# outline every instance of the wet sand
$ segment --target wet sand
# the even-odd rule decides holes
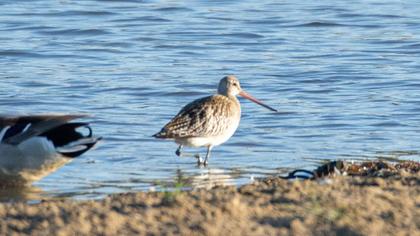
[[[346,176],[339,175],[313,180],[293,181],[272,177],[256,181],[252,184],[239,187],[216,187],[210,190],[201,189],[190,191],[136,193],[116,194],[99,201],[47,200],[37,204],[29,204],[22,202],[0,204],[0,235],[19,235],[23,234],[40,235],[192,235],[420,235],[420,164],[415,161],[397,165],[387,163],[356,165],[346,166]]]

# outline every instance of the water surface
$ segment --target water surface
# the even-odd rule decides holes
[[[326,160],[339,158],[361,160],[381,157],[386,158],[419,160],[420,52],[420,4],[416,1],[326,1],[318,2],[274,1],[159,1],[96,1],[92,0],[80,1],[19,1],[5,0],[0,3],[0,105],[2,113],[25,114],[46,112],[91,113],[94,131],[105,138],[97,149],[89,152],[34,185],[42,197],[73,197],[77,199],[100,198],[110,193],[153,189],[162,190],[179,183],[183,186],[208,186],[215,183],[238,184],[248,183],[253,178],[270,174],[281,174],[293,168],[311,168]],[[155,140],[151,137],[187,102],[215,92],[218,81],[226,74],[236,74],[247,91],[281,111],[277,114],[241,99],[243,111],[241,124],[235,135],[222,146],[215,148],[208,167],[197,168],[193,159],[175,157],[175,143]]]

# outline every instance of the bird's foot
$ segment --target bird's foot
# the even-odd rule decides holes
[[[196,154],[181,152],[180,148],[179,150],[178,148],[175,153],[178,157],[193,157],[197,159],[197,165],[200,166],[207,166],[208,163],[206,158],[204,161],[200,156],[200,154],[196,153]]]
[[[199,154],[195,154],[186,152],[182,152],[181,149],[178,148],[175,153],[178,157],[193,157],[198,158],[200,157]]]
[[[197,164],[199,167],[202,163],[202,159],[199,154],[195,154],[194,156],[197,160]]]
[[[195,156],[197,159],[197,165],[200,167],[207,166],[208,164],[208,163],[207,159],[203,160],[199,155],[200,154],[196,154]]]

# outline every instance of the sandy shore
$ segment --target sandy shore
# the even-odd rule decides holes
[[[419,163],[412,162],[404,166],[387,165],[385,170],[373,165],[370,172],[366,166],[348,167],[348,173],[356,176],[338,176],[318,180],[290,181],[275,177],[264,179],[242,187],[219,187],[209,190],[204,189],[185,192],[170,192],[132,193],[113,195],[98,201],[50,200],[31,205],[21,202],[0,204],[0,235],[19,235],[23,234],[40,235],[202,235],[420,235],[420,182]]]

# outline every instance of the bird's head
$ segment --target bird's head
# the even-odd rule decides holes
[[[218,86],[218,93],[222,95],[229,96],[235,96],[239,95],[242,90],[238,79],[234,76],[232,75],[228,75],[221,79]]]
[[[277,110],[263,103],[246,92],[241,88],[239,81],[236,77],[232,75],[228,75],[221,79],[218,86],[218,94],[220,94],[226,96],[236,96],[238,95],[243,97],[270,110],[277,112]]]

